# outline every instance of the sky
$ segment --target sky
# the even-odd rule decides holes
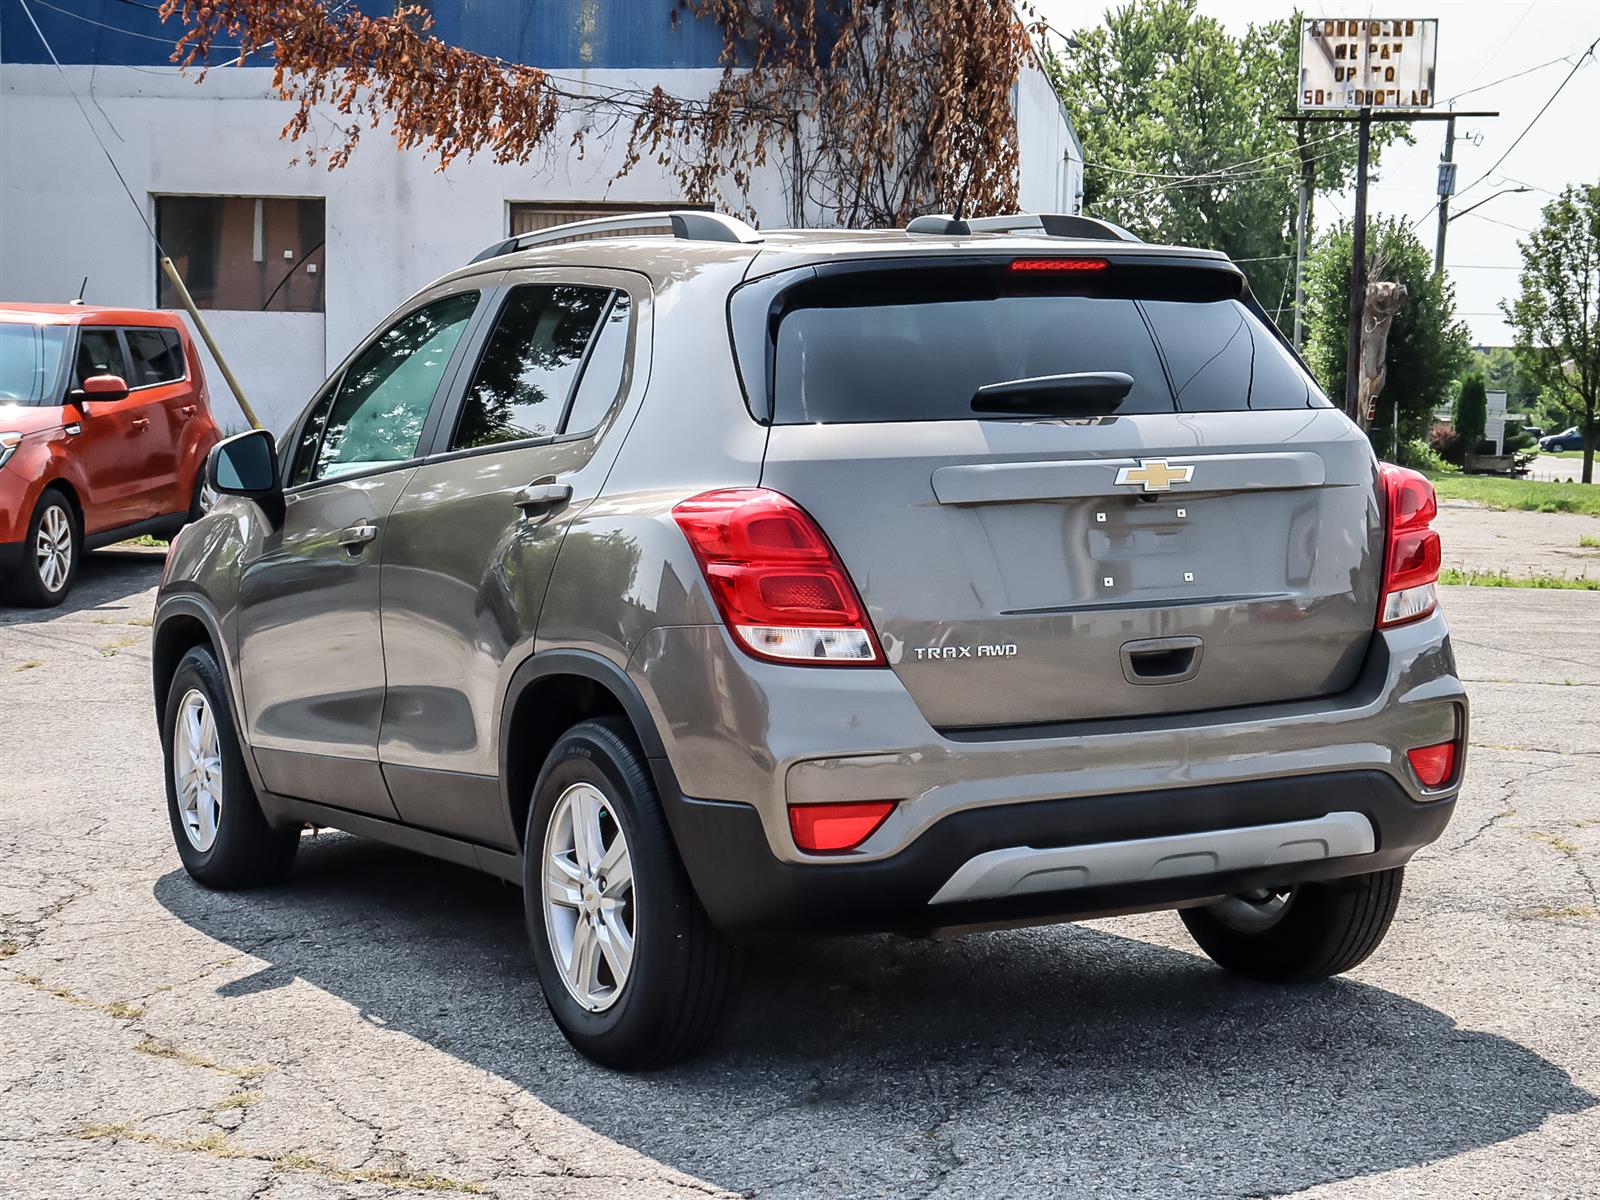
[[[1528,187],[1530,191],[1500,195],[1448,224],[1445,263],[1456,290],[1458,315],[1469,325],[1475,344],[1508,345],[1512,337],[1498,309],[1499,301],[1515,292],[1521,259],[1516,242],[1538,225],[1541,207],[1568,183],[1600,183],[1600,63],[1591,57],[1579,67],[1541,117],[1537,115],[1600,32],[1600,5],[1586,0],[1404,0],[1382,6],[1326,0],[1304,0],[1303,13],[1311,17],[1438,17],[1437,89],[1442,102],[1475,88],[1455,105],[1462,110],[1499,112],[1499,117],[1457,121],[1458,194],[1451,202],[1457,213],[1505,188]],[[1386,147],[1368,195],[1369,214],[1405,215],[1431,253],[1436,238],[1436,180],[1445,127],[1442,121],[1414,125],[1416,145]],[[1199,11],[1219,19],[1232,33],[1292,14],[1294,5],[1253,0],[1200,0]],[[1108,5],[1077,0],[1033,0],[1041,15],[1056,29],[1066,32],[1099,24]],[[1353,214],[1353,192],[1318,198],[1318,221]],[[1471,190],[1466,190],[1527,130],[1503,162]],[[1518,79],[1505,78],[1539,66]]]

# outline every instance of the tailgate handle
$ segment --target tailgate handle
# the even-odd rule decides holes
[[[1124,677],[1130,684],[1141,685],[1176,683],[1191,679],[1197,674],[1201,660],[1203,645],[1201,638],[1189,636],[1138,640],[1124,643],[1120,649]]]

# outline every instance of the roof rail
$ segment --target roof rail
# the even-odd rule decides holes
[[[1120,226],[1095,218],[1072,214],[1037,214],[1020,213],[1002,216],[960,219],[947,214],[932,214],[914,218],[906,227],[907,233],[952,236],[964,236],[976,233],[1033,233],[1051,237],[1139,242],[1139,238]]]
[[[757,243],[763,240],[758,231],[739,219],[719,213],[694,210],[676,210],[668,212],[647,212],[631,213],[567,223],[515,236],[489,246],[470,261],[476,263],[540,245],[618,235],[626,232],[671,233],[676,239],[743,244]]]

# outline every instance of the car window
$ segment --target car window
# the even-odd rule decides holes
[[[29,404],[58,403],[58,383],[62,359],[70,331],[68,327],[56,325],[43,326],[19,323],[0,323],[0,403]]]
[[[1179,410],[1195,412],[1261,409],[1305,408],[1311,403],[1314,384],[1272,333],[1237,299],[1204,302],[1144,301],[1144,307],[1166,359]]]
[[[80,332],[74,382],[74,387],[81,388],[85,380],[93,376],[109,374],[127,378],[128,372],[123,356],[121,343],[116,330],[103,328],[82,328]]]
[[[563,427],[564,432],[586,432],[598,427],[618,395],[625,379],[631,302],[627,292],[618,291],[596,337],[574,396],[570,411]]]
[[[185,373],[182,351],[175,332],[170,330],[131,328],[125,330],[131,375],[127,381],[130,387],[140,387],[183,380]]]
[[[405,461],[415,457],[424,424],[439,383],[480,297],[478,292],[447,296],[409,314],[379,336],[347,369],[324,414],[314,414],[310,424],[320,424],[318,445],[306,477],[313,480],[351,473],[381,464]]]
[[[593,332],[611,296],[611,289],[564,285],[527,285],[515,288],[507,298],[465,395],[450,448],[463,449],[550,436],[558,431]]]

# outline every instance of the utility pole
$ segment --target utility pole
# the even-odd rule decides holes
[[[1443,270],[1450,200],[1455,191],[1456,165],[1453,160],[1453,149],[1455,137],[1455,117],[1447,118],[1444,149],[1439,168],[1438,183],[1438,218],[1434,273],[1437,277]]]
[[[1372,113],[1370,108],[1361,108],[1358,120],[1358,152],[1356,176],[1356,192],[1352,236],[1352,256],[1348,322],[1348,335],[1344,407],[1347,415],[1365,428],[1359,409],[1359,379],[1360,347],[1366,291],[1366,273],[1367,178],[1369,162]]]
[[[1304,262],[1309,235],[1308,226],[1315,175],[1315,160],[1311,157],[1307,143],[1305,122],[1296,122],[1296,134],[1300,163],[1300,177],[1296,234],[1296,250],[1295,261],[1293,345],[1297,351],[1303,351],[1305,342],[1303,309],[1304,299]]]

